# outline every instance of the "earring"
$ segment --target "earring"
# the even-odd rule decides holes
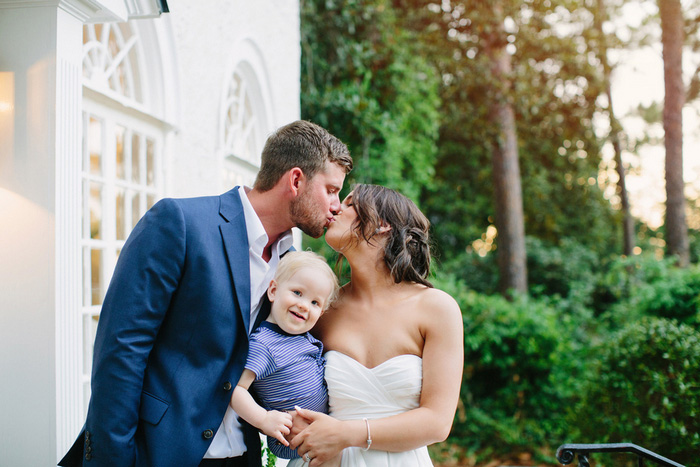
[[[376,228],[375,233],[376,234],[380,233],[381,228],[377,227],[379,228]]]

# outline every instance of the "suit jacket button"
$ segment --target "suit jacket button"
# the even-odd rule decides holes
[[[89,431],[85,431],[85,438],[87,441],[90,437],[91,436]]]
[[[229,382],[225,382],[223,386],[223,389],[226,391],[230,391],[232,388],[232,384]]]
[[[86,453],[85,458],[87,461],[91,460],[92,457],[90,453]]]
[[[93,449],[89,446],[88,445],[85,449],[85,452],[88,454],[90,454],[92,450]]]
[[[203,438],[206,439],[211,439],[214,435],[213,431],[209,429],[206,429],[202,434]]]

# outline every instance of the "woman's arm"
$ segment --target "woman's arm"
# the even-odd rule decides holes
[[[273,410],[269,411],[257,404],[248,390],[250,386],[255,379],[255,373],[245,368],[237,385],[234,389],[231,399],[230,405],[238,415],[252,425],[259,429],[265,434],[273,437],[286,446],[290,445],[283,435],[289,434],[292,424],[292,416],[287,413]]]
[[[422,306],[426,313],[421,325],[424,336],[423,359],[423,379],[420,406],[416,409],[394,416],[369,421],[372,442],[371,449],[400,452],[443,441],[449,434],[458,402],[463,368],[463,325],[461,313],[457,304],[448,294],[432,288],[424,298]],[[302,410],[298,413],[310,421],[311,425],[293,438],[291,444],[302,456],[307,453],[316,460],[309,465],[315,467],[333,456],[346,447],[354,446],[363,448],[367,446],[367,426],[363,420],[339,421],[325,415]]]

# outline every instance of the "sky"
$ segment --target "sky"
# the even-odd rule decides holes
[[[613,107],[627,134],[633,138],[640,138],[646,131],[663,141],[663,129],[661,125],[650,128],[639,118],[629,114],[640,104],[647,106],[653,102],[663,102],[664,94],[663,62],[661,43],[633,51],[627,51],[622,54],[611,54],[611,58],[617,64],[612,79],[612,91]],[[630,169],[626,177],[627,186],[630,197],[632,214],[646,221],[652,227],[657,227],[663,224],[663,208],[665,200],[664,164],[665,154],[663,146],[646,146],[640,150],[638,155],[629,153],[623,154],[623,161]],[[684,140],[683,145],[684,180],[687,186],[686,191],[697,196],[700,192],[700,105],[686,105],[683,115]],[[623,12],[624,21],[632,25],[637,25],[645,13],[656,11],[655,2],[647,2],[646,7],[640,8],[639,3],[633,2]],[[690,73],[697,67],[697,58],[684,54],[684,70],[688,85]]]

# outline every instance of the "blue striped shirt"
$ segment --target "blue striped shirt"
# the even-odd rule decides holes
[[[322,343],[308,333],[297,335],[288,334],[275,324],[265,321],[250,336],[249,353],[245,368],[255,373],[256,378],[251,387],[261,405],[267,410],[275,410],[282,411],[293,410],[295,406],[316,411],[328,413],[328,395],[324,377],[325,361]],[[277,457],[289,459],[299,457],[296,451],[282,445],[275,439],[268,436],[268,446]]]

